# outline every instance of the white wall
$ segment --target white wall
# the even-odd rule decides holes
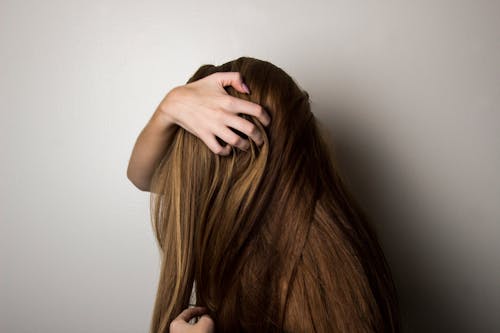
[[[313,111],[331,133],[338,150],[340,164],[357,195],[376,223],[401,295],[406,332],[498,332],[500,300],[500,186],[498,174],[500,167],[500,40],[499,1],[245,1],[19,1],[0,1],[0,332],[146,332],[148,327],[158,276],[158,255],[149,221],[149,195],[136,189],[126,178],[126,168],[134,141],[167,90],[186,81],[202,63],[220,64],[243,55],[269,60],[287,71],[312,95]]]

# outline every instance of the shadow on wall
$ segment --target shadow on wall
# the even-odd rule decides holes
[[[428,255],[432,248],[439,248],[439,244],[431,246],[430,242],[435,242],[439,235],[429,235],[421,228],[422,224],[429,225],[434,220],[437,226],[446,216],[428,216],[422,195],[412,183],[411,171],[404,167],[400,156],[390,150],[390,138],[382,137],[366,122],[355,120],[349,115],[362,114],[346,107],[328,107],[316,105],[313,108],[315,114],[334,115],[335,119],[319,118],[332,144],[339,169],[347,184],[366,212],[376,229],[387,259],[391,268],[398,291],[401,308],[404,333],[439,332],[485,332],[477,325],[482,325],[480,318],[473,318],[474,312],[465,310],[470,306],[461,300],[462,304],[445,290],[447,281],[443,280],[443,276],[435,273],[436,257]],[[453,294],[460,294],[460,290],[456,290]]]

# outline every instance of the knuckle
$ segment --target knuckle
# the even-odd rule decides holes
[[[223,148],[220,146],[214,146],[213,148],[213,152],[217,154],[221,154],[223,152]]]
[[[251,136],[257,135],[259,131],[258,130],[257,126],[254,124],[250,124],[247,129],[247,133]]]
[[[263,107],[261,106],[259,106],[256,111],[256,116],[258,116],[259,117],[264,115],[264,111],[265,112]]]
[[[229,139],[230,142],[229,143],[233,145],[237,145],[241,142],[241,138],[237,135],[236,134],[232,136]]]
[[[216,108],[214,111],[214,113],[216,120],[222,120],[225,114],[225,113],[224,109],[220,108]]]
[[[221,104],[223,108],[228,109],[232,109],[230,108],[234,107],[234,101],[232,97],[228,95],[221,97]]]

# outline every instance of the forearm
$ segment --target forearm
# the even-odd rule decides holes
[[[138,188],[143,191],[150,191],[150,186],[151,178],[156,167],[159,163],[165,152],[171,143],[177,125],[168,117],[157,109],[141,132],[136,141],[128,164],[127,175],[128,179]]]

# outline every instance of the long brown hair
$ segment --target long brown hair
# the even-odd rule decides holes
[[[173,141],[153,175],[151,191],[151,218],[161,254],[161,272],[151,326],[151,333],[167,332],[171,321],[188,305],[194,282],[197,305],[205,306],[215,323],[216,332],[398,332],[400,328],[399,313],[394,283],[375,232],[362,210],[348,191],[335,165],[331,150],[316,118],[311,111],[309,95],[283,70],[269,62],[247,57],[242,57],[219,66],[202,65],[188,81],[192,82],[216,72],[239,71],[252,94],[243,94],[230,87],[225,88],[228,94],[262,105],[271,116],[271,125],[264,128],[256,118],[243,114],[239,115],[254,123],[263,134],[264,144],[258,147],[250,138],[251,146],[247,152],[234,148],[229,156],[215,155],[200,139],[181,127],[177,127]]]

